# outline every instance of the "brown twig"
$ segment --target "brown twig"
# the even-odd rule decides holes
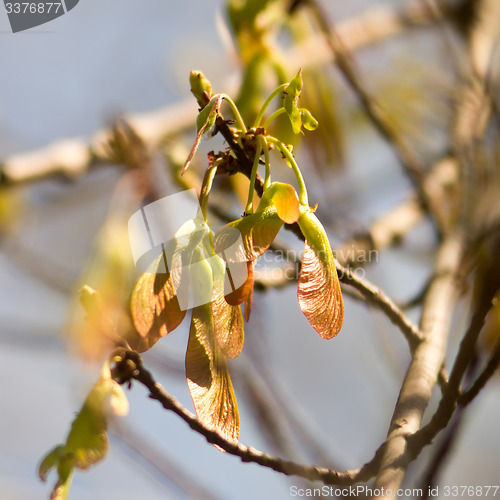
[[[457,278],[462,261],[464,242],[461,234],[455,233],[445,237],[438,249],[435,267],[436,278],[429,288],[425,299],[420,327],[423,334],[423,339],[416,348],[402,386],[392,419],[383,453],[381,468],[373,488],[380,488],[393,493],[381,496],[380,498],[393,498],[402,481],[408,466],[415,454],[409,453],[407,439],[419,429],[422,418],[443,363],[453,308],[457,297]]]
[[[458,400],[458,404],[462,406],[466,406],[476,397],[496,371],[500,365],[500,340],[496,345],[491,356],[482,372],[468,389],[459,396]]]
[[[307,0],[306,2],[320,30],[324,36],[334,56],[334,62],[343,75],[358,98],[366,115],[381,135],[393,148],[404,170],[411,181],[422,207],[436,222],[438,229],[442,229],[441,222],[433,211],[433,206],[425,189],[423,183],[424,169],[420,162],[387,119],[381,106],[367,90],[363,81],[356,67],[355,62],[347,46],[339,35],[337,28],[329,20],[328,14],[316,0]]]
[[[341,472],[321,467],[299,464],[257,450],[226,438],[216,430],[203,424],[190,412],[183,407],[174,397],[169,394],[156,382],[151,374],[144,366],[140,355],[134,351],[123,350],[118,353],[120,360],[113,369],[113,376],[118,382],[123,383],[136,380],[145,386],[149,391],[150,398],[158,401],[165,409],[173,412],[177,415],[194,431],[204,436],[209,443],[216,445],[228,453],[238,457],[244,462],[251,462],[287,475],[299,476],[312,481],[317,480],[329,485],[339,485],[346,486],[369,480],[377,471],[380,452],[377,452],[372,460],[359,469],[349,470]]]
[[[0,185],[9,185],[36,181],[42,179],[60,176],[72,179],[86,173],[90,166],[98,165],[108,160],[102,153],[102,145],[109,135],[109,130],[102,129],[94,134],[92,138],[75,138],[59,141],[34,151],[12,155],[1,162]],[[337,28],[343,39],[350,50],[356,50],[401,33],[411,26],[424,26],[436,20],[427,10],[417,5],[399,9],[375,7],[360,15],[340,23]],[[178,134],[192,127],[194,123],[197,111],[191,98],[173,105],[152,112],[125,116],[125,118],[137,132],[151,147],[164,141],[166,137]],[[294,68],[320,64],[332,59],[328,49],[323,47],[316,38],[294,47],[282,59],[288,61]],[[228,83],[237,80],[234,76],[229,76]],[[227,83],[226,90],[234,85]]]
[[[190,474],[179,467],[175,460],[167,456],[164,451],[159,450],[150,442],[136,432],[134,428],[121,421],[116,420],[108,431],[117,438],[128,450],[127,456],[131,453],[137,457],[136,462],[145,462],[151,468],[158,472],[168,480],[170,486],[173,484],[183,492],[191,499],[196,500],[215,500],[216,496],[209,491],[206,486],[201,484],[194,474]]]
[[[378,307],[390,319],[392,323],[399,327],[408,342],[411,350],[414,351],[423,339],[423,333],[412,323],[408,319],[401,309],[380,289],[367,280],[356,277],[353,272],[337,263],[337,271],[341,282],[345,284],[353,287],[361,293],[366,298],[368,302]]]

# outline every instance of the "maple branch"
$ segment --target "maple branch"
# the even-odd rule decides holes
[[[414,454],[418,454],[423,447],[430,443],[437,434],[448,425],[460,401],[464,405],[468,404],[479,392],[492,375],[500,360],[500,343],[497,347],[485,369],[469,390],[461,396],[460,390],[462,381],[467,370],[475,356],[475,346],[481,330],[485,322],[486,317],[492,307],[494,298],[500,286],[500,262],[495,258],[485,273],[488,278],[484,282],[476,309],[471,319],[469,327],[462,340],[446,387],[444,391],[438,407],[428,424],[419,431],[409,438],[409,445]]]
[[[108,162],[101,146],[109,136],[109,129],[100,129],[90,139],[81,137],[61,140],[36,150],[12,155],[0,162],[0,185],[9,185],[36,181],[56,176],[62,176],[71,179],[85,174],[90,167]],[[399,9],[378,6],[339,24],[337,28],[350,50],[356,50],[385,39],[398,35],[410,27],[425,26],[437,19],[428,10],[417,4]],[[147,143],[154,146],[163,142],[168,137],[182,132],[193,127],[197,112],[192,99],[187,99],[177,104],[146,113],[136,114],[124,117]],[[283,58],[296,68],[319,64],[331,60],[330,51],[320,43],[317,36],[298,45],[287,52]],[[225,89],[233,93],[234,84],[227,84]],[[236,80],[232,74],[227,81],[232,82]]]
[[[358,99],[366,115],[380,134],[393,148],[403,168],[413,185],[421,206],[436,221],[438,229],[441,229],[441,222],[433,211],[433,207],[423,184],[424,168],[418,159],[402,139],[396,130],[387,118],[383,109],[377,100],[367,90],[353,59],[351,52],[341,37],[337,28],[329,20],[329,16],[317,0],[304,0],[332,52],[334,59],[334,63],[343,75]]]
[[[381,468],[374,485],[377,489],[382,488],[393,493],[380,498],[392,498],[402,482],[408,466],[415,456],[408,446],[408,437],[418,431],[433,388],[436,383],[443,364],[452,314],[457,296],[457,282],[464,250],[464,238],[459,232],[445,236],[437,251],[434,280],[429,287],[425,298],[420,326],[423,334],[423,339],[416,348],[401,388],[397,403],[393,415],[383,453]]]
[[[337,263],[337,270],[340,282],[351,286],[358,290],[369,303],[378,307],[390,320],[394,324],[399,327],[408,342],[412,353],[423,340],[423,334],[406,316],[402,310],[379,288],[366,279],[357,277],[353,272]]]
[[[120,358],[113,368],[112,373],[114,379],[123,384],[135,380],[144,385],[149,391],[149,397],[159,402],[164,409],[172,411],[184,421],[194,431],[204,436],[209,443],[216,445],[228,453],[238,457],[244,462],[251,462],[289,476],[293,475],[302,477],[311,481],[320,481],[327,485],[336,485],[345,486],[368,481],[377,471],[380,452],[378,451],[370,462],[366,463],[362,468],[338,472],[327,468],[300,464],[271,455],[228,439],[216,430],[203,424],[190,412],[181,405],[174,397],[167,393],[144,366],[141,356],[137,352],[125,349],[121,349],[115,359]]]
[[[469,389],[461,394],[458,399],[458,404],[462,406],[467,406],[479,393],[484,387],[488,381],[494,374],[500,365],[500,341],[499,341],[485,367],[481,373],[473,383]]]
[[[136,432],[133,426],[129,425],[125,422],[113,419],[109,432],[114,437],[126,448],[127,456],[131,456],[138,466],[142,466],[147,470],[152,468],[153,472],[160,473],[168,481],[169,486],[173,484],[181,490],[189,498],[195,500],[215,500],[216,498],[213,493],[208,490],[206,486],[200,483],[199,479],[179,466],[172,457],[167,456],[164,451],[157,449],[155,445],[144,437]]]

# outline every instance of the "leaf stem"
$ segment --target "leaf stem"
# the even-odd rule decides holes
[[[223,160],[219,158],[206,170],[202,184],[200,192],[199,201],[204,221],[207,222],[207,208],[209,195],[212,185],[218,166],[221,162]]]
[[[271,93],[263,104],[255,120],[254,124],[254,128],[258,128],[261,122],[265,112],[267,109],[269,105],[276,96],[283,91],[284,91],[289,84],[285,83],[279,86]]]
[[[269,150],[266,138],[262,135],[258,135],[258,140],[261,145],[262,149],[264,153],[265,163],[265,178],[263,186],[263,191],[265,191],[269,186],[271,182],[271,174],[270,165]]]
[[[239,127],[243,134],[246,134],[247,130],[242,118],[236,105],[232,99],[226,94],[219,94],[223,97],[222,98],[226,100],[230,106],[237,123]]]
[[[253,213],[253,197],[255,189],[255,182],[261,154],[262,150],[262,145],[259,141],[256,151],[253,163],[250,180],[248,197],[246,206],[245,211],[246,214],[250,214]]]
[[[271,136],[266,136],[265,138],[267,142],[273,143],[282,153],[288,161],[293,170],[297,180],[299,200],[300,204],[304,206],[308,206],[308,198],[306,186],[302,175],[300,169],[297,164],[293,156],[286,146],[282,142],[275,138]]]
[[[284,107],[281,107],[271,114],[265,122],[264,121],[263,128],[266,129],[267,129],[270,123],[276,118],[282,114],[286,113],[286,111]]]

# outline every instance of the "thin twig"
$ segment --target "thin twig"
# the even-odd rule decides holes
[[[371,223],[368,231],[353,239],[342,243],[336,250],[336,258],[343,266],[351,264],[360,265],[371,261],[371,252],[377,252],[391,246],[398,244],[411,229],[424,219],[424,213],[417,199],[413,197],[405,200],[389,210]],[[423,181],[425,190],[434,206],[436,212],[439,206],[447,206],[455,193],[458,185],[458,165],[455,159],[448,156],[444,156],[434,164],[426,174]]]
[[[436,278],[428,289],[424,304],[421,322],[421,328],[424,338],[416,348],[402,386],[392,419],[383,453],[381,468],[373,487],[378,489],[383,488],[384,494],[379,498],[390,498],[394,497],[404,477],[408,465],[415,456],[409,452],[407,438],[419,430],[423,415],[443,364],[452,314],[457,296],[457,278],[462,260],[464,243],[462,235],[457,233],[446,236],[438,248],[435,269]]]
[[[244,462],[251,462],[271,469],[289,476],[293,475],[302,477],[312,481],[317,480],[329,485],[338,485],[347,486],[359,482],[364,482],[370,479],[377,472],[380,450],[376,453],[372,460],[359,469],[349,470],[341,472],[321,467],[300,464],[286,460],[280,458],[243,445],[235,441],[229,440],[216,430],[203,424],[190,412],[186,409],[172,396],[165,391],[154,379],[150,372],[143,366],[142,359],[136,351],[122,350],[118,356],[122,359],[115,366],[113,370],[113,377],[122,384],[133,379],[144,385],[149,391],[149,397],[156,400],[167,410],[173,411],[177,415],[194,431],[204,436],[209,443],[216,445],[228,453],[238,457]]]
[[[412,323],[408,319],[401,309],[379,288],[367,280],[356,277],[353,272],[337,263],[337,271],[341,282],[355,288],[366,298],[368,302],[378,307],[390,319],[392,323],[399,327],[409,344],[413,352],[423,339],[422,332]]]
[[[442,441],[438,443],[433,455],[429,462],[420,487],[423,492],[422,500],[427,500],[430,496],[432,490],[438,482],[440,473],[447,460],[450,456],[459,433],[459,431],[463,422],[463,411],[456,413],[451,423],[446,429],[446,433],[443,437]]]
[[[174,485],[185,493],[190,499],[197,500],[215,500],[216,496],[207,490],[206,485],[202,485],[194,474],[190,474],[186,471],[180,468],[178,464],[172,459],[166,456],[164,451],[157,450],[154,445],[146,440],[144,436],[138,435],[134,428],[121,421],[114,421],[109,431],[113,435],[135,455],[137,456],[137,461],[144,461],[148,466],[161,474],[169,481],[170,485]]]
[[[492,355],[481,373],[468,390],[460,395],[458,399],[458,404],[462,406],[466,406],[476,397],[496,371],[500,365],[500,341],[497,343]]]
[[[423,183],[424,169],[419,160],[405,143],[386,117],[383,110],[378,102],[367,90],[357,69],[350,51],[339,35],[337,29],[329,20],[328,15],[317,0],[308,0],[304,2],[310,7],[310,11],[324,36],[334,56],[334,62],[343,75],[358,98],[366,115],[381,135],[393,148],[405,172],[412,182],[421,205],[435,220],[440,230],[440,221],[436,219],[437,214],[433,213],[432,205]]]
[[[1,162],[0,185],[9,185],[36,181],[42,179],[61,175],[71,179],[85,174],[89,167],[101,164],[107,159],[102,153],[102,145],[109,135],[109,130],[103,129],[94,134],[92,138],[73,138],[59,141],[34,151],[16,154],[6,158]],[[349,50],[356,50],[401,33],[409,27],[424,26],[436,20],[429,12],[417,5],[396,9],[378,6],[339,24],[337,28]],[[125,116],[125,118],[137,132],[151,146],[161,144],[168,136],[172,136],[193,127],[197,111],[191,98],[179,103],[152,112]],[[295,68],[321,64],[331,59],[331,53],[315,38],[292,48],[282,58]],[[236,89],[237,75],[230,75],[224,88],[230,93]]]

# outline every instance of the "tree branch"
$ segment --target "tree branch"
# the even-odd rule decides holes
[[[343,265],[366,263],[366,255],[373,250],[379,251],[391,246],[398,244],[411,229],[424,219],[424,214],[421,206],[416,198],[409,198],[394,207],[374,221],[367,232],[340,245],[336,250],[336,258]],[[434,208],[435,213],[439,210],[439,206],[449,206],[451,195],[455,194],[458,184],[458,167],[457,162],[453,157],[446,156],[436,162],[425,176],[423,181],[425,189]]]
[[[457,296],[457,278],[459,274],[464,248],[464,242],[461,234],[455,233],[445,237],[438,249],[435,267],[435,279],[430,286],[425,299],[421,322],[421,329],[424,337],[415,350],[403,383],[391,422],[382,458],[381,469],[376,479],[374,488],[384,488],[384,492],[393,492],[379,498],[393,498],[404,477],[408,465],[413,458],[413,454],[409,453],[407,439],[419,429],[422,418],[439,375],[444,359],[452,313]]]
[[[412,323],[408,319],[401,309],[379,288],[367,280],[356,277],[353,272],[337,263],[337,271],[339,275],[339,279],[342,283],[352,286],[362,294],[368,302],[378,307],[390,320],[394,324],[399,327],[408,342],[412,353],[423,340],[423,333]]]
[[[433,212],[433,208],[423,183],[424,169],[419,160],[405,143],[386,117],[382,108],[373,96],[368,92],[356,67],[355,62],[347,46],[339,35],[337,28],[328,20],[328,15],[317,0],[305,0],[320,30],[323,34],[334,56],[334,62],[343,75],[358,98],[366,115],[380,134],[393,148],[403,168],[413,185],[421,206],[435,221],[439,230],[442,225],[437,214]]]
[[[345,486],[369,480],[377,471],[379,456],[378,451],[372,460],[359,469],[349,470],[340,472],[321,467],[298,464],[257,450],[227,439],[213,428],[208,427],[200,422],[196,417],[182,406],[174,397],[169,394],[156,382],[151,374],[144,366],[140,355],[134,351],[124,349],[116,352],[115,360],[119,358],[112,371],[114,379],[121,383],[129,382],[133,379],[144,385],[149,391],[149,397],[159,402],[164,409],[172,411],[177,415],[194,431],[204,436],[209,443],[216,445],[228,453],[238,457],[244,462],[251,462],[271,469],[288,476],[293,475],[302,477],[311,481],[317,480],[329,485],[341,485]]]
[[[492,355],[481,373],[473,383],[469,389],[461,394],[458,399],[458,404],[462,406],[467,406],[479,393],[484,387],[488,381],[494,374],[500,365],[500,341],[497,343]]]
[[[0,163],[0,185],[7,185],[31,182],[56,176],[62,176],[71,179],[84,174],[89,168],[107,161],[101,146],[109,136],[109,130],[101,129],[90,138],[74,138],[62,140],[33,151],[12,155]],[[411,26],[422,26],[435,21],[435,17],[419,4],[398,9],[375,7],[360,15],[340,23],[337,28],[350,50],[356,50],[382,40],[399,34]],[[164,141],[166,137],[174,135],[193,127],[197,111],[191,98],[171,106],[143,114],[124,115],[125,119],[149,145],[155,146]],[[320,64],[331,60],[331,53],[315,38],[291,49],[283,58],[296,68]],[[238,80],[231,76],[227,82]],[[225,87],[234,87],[231,83]]]

